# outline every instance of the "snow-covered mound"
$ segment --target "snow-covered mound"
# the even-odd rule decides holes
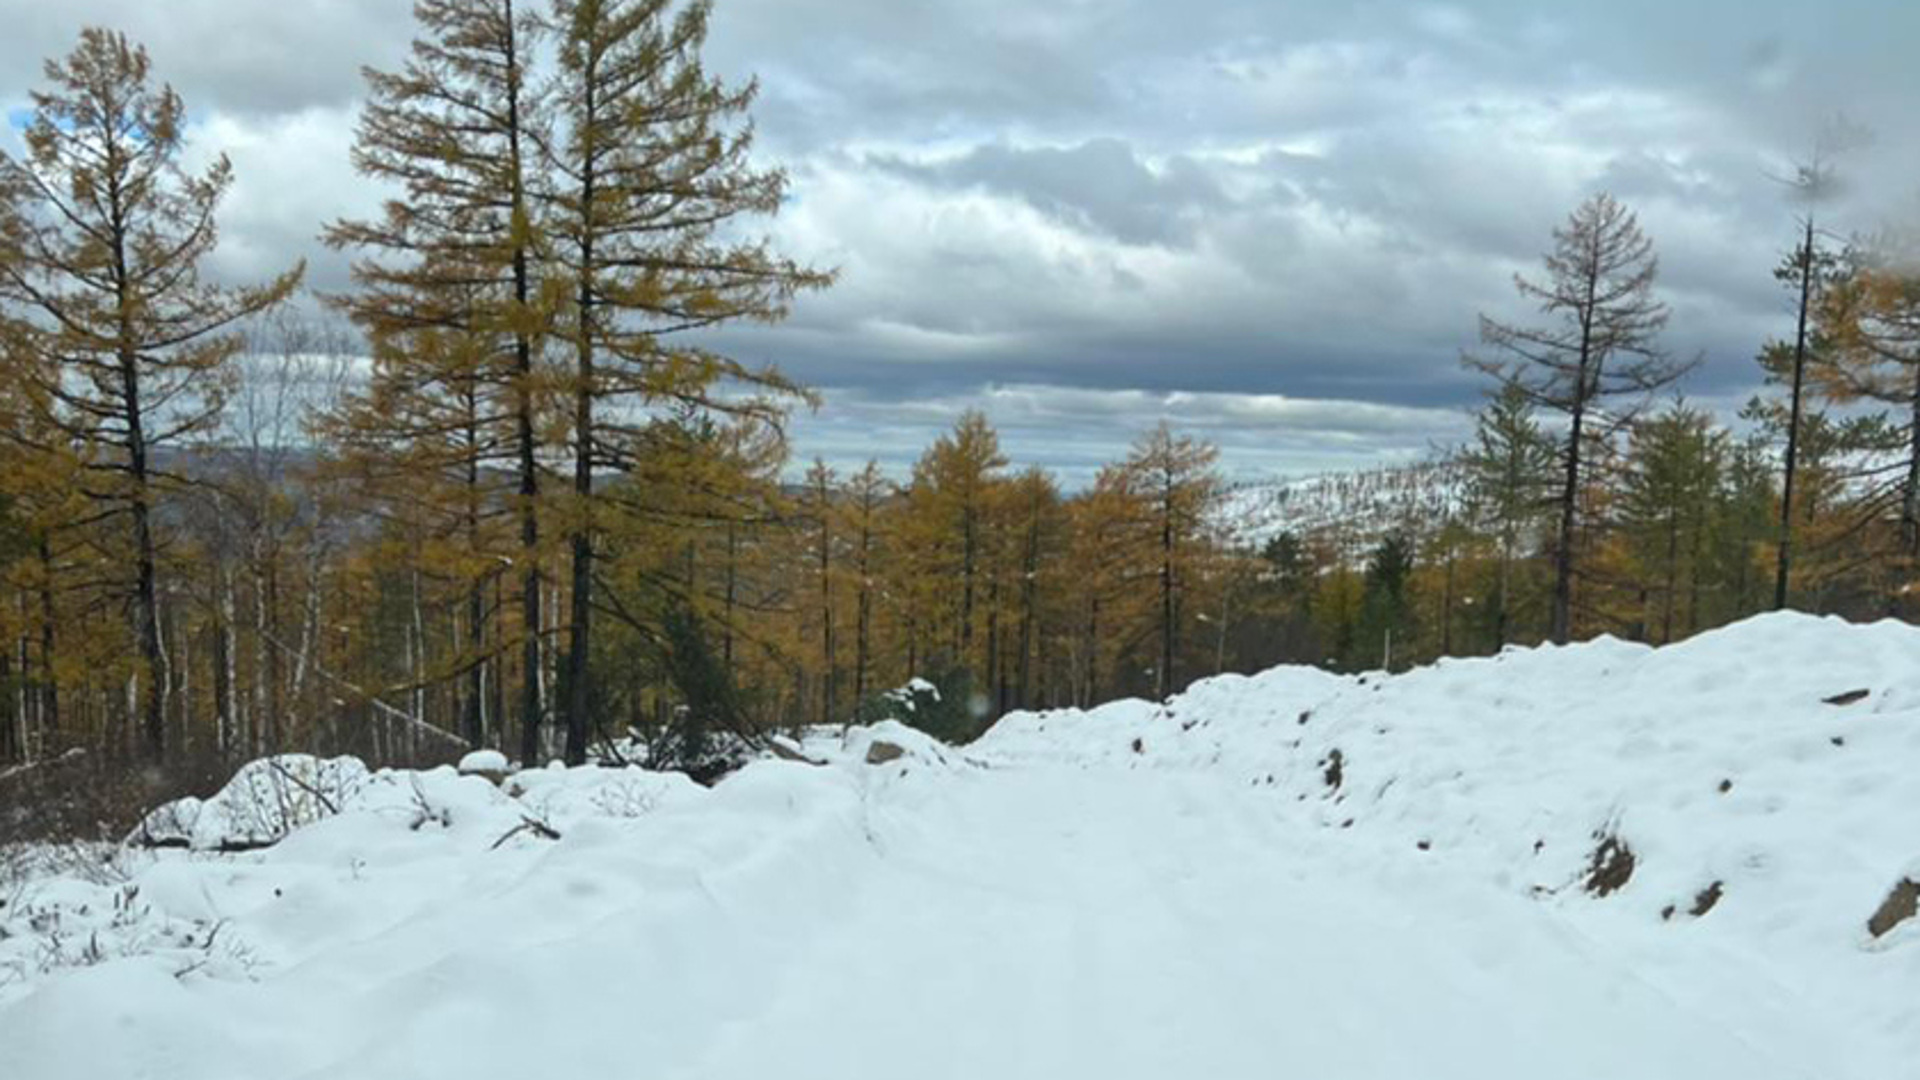
[[[1812,1029],[1892,1038],[1903,1061],[1920,1060],[1920,919],[1911,919],[1920,875],[1920,629],[1891,621],[1865,626],[1795,614],[1765,615],[1661,650],[1607,639],[1564,648],[1514,649],[1494,658],[1448,661],[1403,675],[1342,677],[1297,667],[1203,681],[1165,706],[1130,701],[1090,711],[1010,715],[974,749],[993,761],[1092,763],[1201,772],[1264,794],[1283,816],[1321,832],[1328,858],[1380,867],[1427,864],[1539,902],[1612,947],[1630,949],[1651,970],[1721,967],[1807,992],[1793,1009]],[[1702,1005],[1725,1004],[1725,982],[1706,976],[1693,985]]]
[[[124,852],[112,868],[0,884],[0,1077],[699,1077],[1220,1077],[1843,1080],[1909,1075],[1920,1056],[1920,921],[1907,920],[1920,882],[1920,629],[1770,615],[1660,651],[1610,640],[1454,662],[1392,678],[1288,669],[1205,681],[1172,702],[1012,716],[961,751],[894,723],[810,737],[706,790],[683,778],[615,768],[394,772],[288,757],[251,765],[217,796],[151,820],[147,836],[187,846]]]
[[[1448,661],[1397,677],[1339,677],[1300,667],[1204,681],[1165,707],[1127,701],[1086,713],[1020,714],[1003,720],[976,749],[998,760],[1102,761],[1211,770],[1249,786],[1269,788],[1301,820],[1345,832],[1354,848],[1385,853],[1416,852],[1480,870],[1499,886],[1572,903],[1603,892],[1633,918],[1674,920],[1712,892],[1714,920],[1813,947],[1866,944],[1868,920],[1898,881],[1920,878],[1920,630],[1890,621],[1866,627],[1784,613],[1761,617],[1662,650],[1606,639],[1563,649],[1512,650],[1495,658]],[[1589,880],[1619,853],[1618,886]]]

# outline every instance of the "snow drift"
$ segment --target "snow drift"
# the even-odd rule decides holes
[[[1920,629],[1768,615],[1659,651],[1609,640],[1352,679],[1298,668],[1204,681],[1172,702],[1010,716],[962,751],[894,724],[808,739],[803,760],[759,761],[715,788],[630,769],[530,770],[494,781],[454,770],[367,773],[355,763],[281,758],[248,766],[222,794],[150,818],[146,837],[175,847],[122,855],[114,873],[39,875],[0,897],[0,1075],[11,1077],[489,1077],[493,1076],[860,1077],[1889,1077],[1920,1056],[1920,740]]]

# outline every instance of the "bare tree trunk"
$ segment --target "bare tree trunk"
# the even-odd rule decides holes
[[[1573,413],[1566,458],[1565,478],[1561,496],[1559,530],[1555,553],[1555,578],[1550,619],[1549,635],[1554,644],[1567,644],[1571,634],[1573,559],[1584,419],[1585,409],[1577,406]]]
[[[213,636],[213,667],[216,722],[215,747],[217,756],[224,759],[231,755],[235,725],[235,696],[236,672],[233,627],[235,614],[231,568],[223,561],[217,575],[217,620]]]
[[[1800,426],[1802,421],[1804,379],[1808,349],[1810,312],[1814,271],[1815,222],[1813,214],[1808,212],[1800,255],[1800,274],[1796,337],[1791,384],[1790,408],[1783,471],[1783,489],[1777,557],[1774,603],[1775,610],[1784,610],[1788,601],[1793,550],[1792,536]]]
[[[1172,482],[1168,478],[1163,493],[1161,532],[1160,599],[1161,603],[1161,655],[1156,688],[1156,697],[1163,701],[1175,692],[1176,686],[1173,667],[1175,654],[1174,545],[1174,512],[1172,502]]]
[[[37,550],[42,576],[39,593],[40,611],[39,668],[42,680],[39,697],[39,733],[42,749],[49,753],[55,752],[61,733],[61,718],[59,684],[56,662],[57,626],[53,581],[53,559],[49,540],[42,534]]]

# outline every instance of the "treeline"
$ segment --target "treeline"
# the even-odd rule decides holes
[[[893,715],[962,739],[1007,711],[1171,694],[1199,676],[1307,661],[1352,671],[1607,632],[1661,642],[1783,603],[1856,615],[1902,613],[1920,533],[1920,283],[1911,242],[1894,233],[1838,243],[1812,223],[1829,167],[1816,158],[1799,177],[1810,214],[1780,275],[1803,326],[1760,357],[1770,383],[1740,434],[1670,396],[1690,365],[1664,354],[1656,258],[1630,211],[1603,195],[1582,205],[1555,234],[1543,276],[1519,281],[1536,322],[1483,321],[1484,350],[1468,360],[1494,387],[1470,445],[1422,474],[1457,486],[1385,530],[1310,520],[1256,548],[1241,540],[1209,446],[1158,427],[1079,492],[1008,460],[985,417],[961,416],[904,477],[793,463],[783,424],[812,395],[782,375],[710,351],[703,330],[777,318],[833,275],[787,259],[748,231],[781,207],[786,177],[751,164],[753,88],[715,80],[700,65],[709,6],[654,0],[420,0],[413,55],[399,71],[373,71],[353,159],[392,196],[375,217],[326,225],[325,241],[353,255],[354,288],[322,299],[340,322],[289,313],[300,269],[253,287],[214,287],[202,275],[231,173],[223,158],[194,174],[181,166],[183,105],[125,37],[90,29],[34,96],[23,157],[0,162],[0,764],[97,760],[118,776],[178,778],[276,751],[354,752],[376,763],[430,760],[489,745],[530,761],[639,754],[651,765],[709,770],[768,732]]]
[[[1288,626],[1323,663],[1355,670],[1494,651],[1510,643],[1561,642],[1605,633],[1661,644],[1762,611],[1790,608],[1857,618],[1912,617],[1916,560],[1920,560],[1920,234],[1899,227],[1839,238],[1823,229],[1819,215],[1835,185],[1834,155],[1859,134],[1842,129],[1799,167],[1791,185],[1804,210],[1790,249],[1774,272],[1786,301],[1788,334],[1762,345],[1757,358],[1764,386],[1732,425],[1686,402],[1674,389],[1698,362],[1673,358],[1659,346],[1669,309],[1656,295],[1658,259],[1632,212],[1604,194],[1585,202],[1555,234],[1542,277],[1517,280],[1538,318],[1522,326],[1482,319],[1483,349],[1465,362],[1491,378],[1490,398],[1466,447],[1405,474],[1410,500],[1427,512],[1374,522],[1368,550],[1355,550],[1353,522],[1322,523],[1274,538],[1262,552],[1279,581],[1300,583],[1279,600]]]
[[[413,56],[398,72],[372,71],[354,162],[393,195],[375,218],[327,225],[324,240],[353,254],[354,289],[321,299],[349,325],[290,312],[301,269],[257,287],[216,287],[202,276],[232,172],[223,158],[194,174],[181,166],[184,105],[123,35],[89,29],[34,96],[24,156],[0,160],[0,429],[0,689],[0,762],[148,762],[120,776],[173,776],[275,751],[354,752],[376,762],[419,760],[495,745],[527,761],[643,751],[651,763],[705,769],[719,750],[771,731],[905,707],[890,690],[918,676],[940,687],[919,717],[963,736],[1008,709],[1168,691],[1219,660],[1198,626],[1221,597],[1211,449],[1159,429],[1086,492],[1068,496],[1042,471],[1013,472],[984,418],[966,416],[905,481],[815,467],[793,482],[783,421],[811,395],[779,374],[711,352],[699,332],[728,322],[773,320],[832,275],[785,259],[746,230],[780,208],[785,176],[750,165],[752,86],[726,86],[699,65],[709,7],[634,0],[559,0],[537,13],[503,0],[421,0]]]

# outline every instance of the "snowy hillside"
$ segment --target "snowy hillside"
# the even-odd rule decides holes
[[[1609,641],[1448,663],[1396,677],[1338,677],[1300,668],[1211,680],[1172,702],[1008,717],[975,746],[950,750],[895,725],[808,744],[819,763],[762,761],[713,788],[626,770],[541,770],[492,781],[447,771],[361,775],[349,764],[258,767],[237,786],[294,793],[261,815],[236,790],[153,827],[197,848],[123,856],[124,881],[42,876],[0,899],[0,1077],[224,1077],[1145,1078],[1875,1078],[1911,1075],[1920,1054],[1920,921],[1904,921],[1920,878],[1920,629],[1770,615],[1660,651]]]
[[[1215,515],[1224,530],[1237,541],[1258,548],[1284,532],[1328,538],[1351,552],[1363,552],[1397,529],[1419,535],[1462,511],[1463,486],[1457,466],[1442,460],[1404,466],[1313,476],[1300,479],[1239,484],[1227,490]]]

